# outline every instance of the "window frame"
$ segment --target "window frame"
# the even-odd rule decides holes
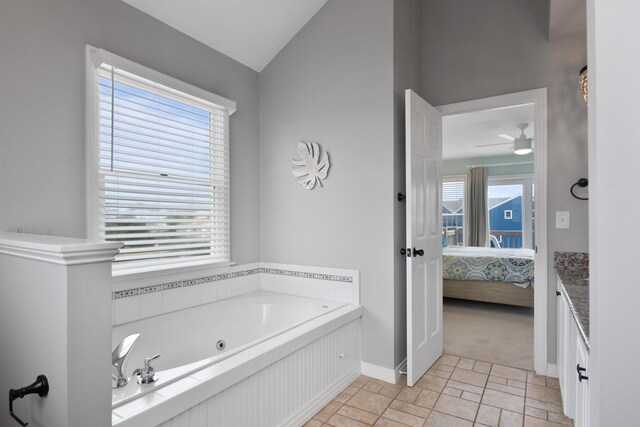
[[[504,218],[505,220],[509,220],[513,219],[513,211],[511,210],[505,210],[504,213]]]
[[[534,174],[517,174],[515,175],[497,175],[488,177],[488,187],[494,185],[523,185],[523,217],[522,221],[523,225],[522,232],[523,239],[522,243],[522,247],[529,250],[533,244],[533,222],[531,216],[524,213],[533,212],[532,200],[533,202],[532,192],[534,181]]]
[[[97,70],[100,65],[105,63],[154,82],[191,97],[211,103],[228,110],[229,116],[235,112],[237,108],[236,102],[197,87],[104,50],[86,44],[85,53],[85,152],[86,186],[86,234],[89,239],[101,239],[98,229],[99,219],[98,204],[99,194],[98,183],[99,167],[96,161],[99,149],[96,139],[97,130],[99,125],[95,111],[98,100],[96,96],[96,80]],[[112,272],[112,277],[127,276],[173,270],[183,270],[192,267],[222,267],[232,265],[231,258],[231,242],[228,243],[229,259],[222,262],[213,262],[206,260],[189,261],[175,265],[157,265],[123,268]],[[229,233],[232,225],[229,217]],[[230,200],[228,208],[230,212]]]
[[[449,182],[462,182],[463,206],[463,225],[462,229],[463,247],[466,242],[466,230],[467,194],[467,175],[459,174],[452,175],[442,175],[442,183]],[[444,192],[442,188],[441,190],[444,198]]]

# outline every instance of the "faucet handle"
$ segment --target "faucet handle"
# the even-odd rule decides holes
[[[158,380],[158,376],[155,373],[154,369],[151,365],[151,361],[152,361],[160,357],[160,354],[153,355],[155,356],[148,357],[144,359],[144,366],[141,370],[136,370],[138,377],[137,384],[149,384],[154,382]]]
[[[145,368],[150,367],[150,365],[151,361],[156,359],[160,357],[162,355],[158,353],[158,354],[155,355],[144,359],[144,362]]]

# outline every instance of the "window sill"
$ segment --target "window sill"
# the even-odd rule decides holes
[[[209,261],[193,262],[188,265],[176,266],[156,267],[150,271],[148,267],[144,268],[129,269],[117,271],[112,271],[112,282],[115,283],[134,281],[141,279],[148,279],[160,277],[165,277],[169,275],[206,270],[214,270],[217,274],[227,272],[231,266],[235,265],[235,262],[226,262],[212,263]]]

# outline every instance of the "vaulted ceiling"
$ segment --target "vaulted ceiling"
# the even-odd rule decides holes
[[[222,53],[255,70],[260,72],[328,0],[150,0],[123,0],[127,3]]]

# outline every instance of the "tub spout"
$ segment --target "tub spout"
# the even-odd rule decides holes
[[[123,339],[123,340],[112,353],[112,388],[117,388],[125,386],[128,382],[128,378],[126,375],[126,366],[128,361],[128,357],[137,340],[140,336],[140,334],[132,334]]]

